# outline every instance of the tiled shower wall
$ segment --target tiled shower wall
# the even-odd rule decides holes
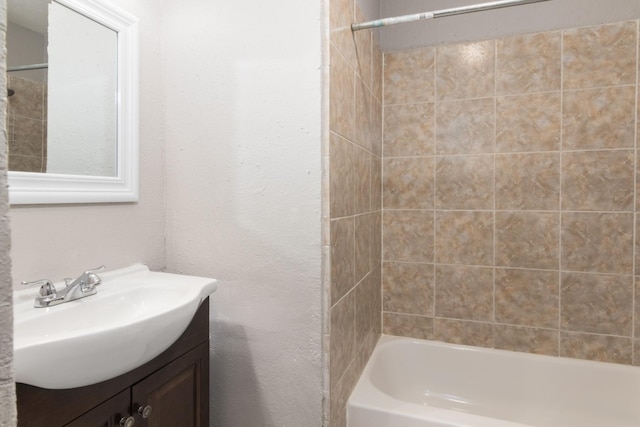
[[[9,76],[7,86],[14,91],[14,95],[8,98],[7,126],[9,149],[9,170],[29,172],[46,172],[47,144],[47,122],[46,118],[47,102],[47,87],[45,83],[33,81],[14,76]]]
[[[632,21],[592,27],[516,36],[509,38],[384,54],[383,263],[383,333],[536,353],[640,365],[640,238],[637,141],[638,21]]]
[[[370,31],[351,32],[350,25],[357,20],[365,20],[353,0],[330,0],[330,112],[330,131],[328,152],[329,204],[328,214],[330,263],[330,280],[327,305],[330,309],[327,317],[328,351],[329,419],[331,427],[345,426],[345,403],[381,333],[381,206],[382,94],[382,55]]]

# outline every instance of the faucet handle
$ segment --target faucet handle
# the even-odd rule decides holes
[[[42,279],[34,281],[27,282],[22,280],[21,284],[26,286],[33,285],[41,285],[39,292],[40,297],[45,297],[43,298],[51,297],[55,298],[56,294],[56,290],[53,284],[50,280],[46,279]]]
[[[89,273],[87,276],[87,280],[86,285],[91,288],[101,284],[103,282],[102,281],[101,277],[94,273]]]
[[[94,286],[99,285],[103,282],[102,281],[101,277],[96,274],[96,272],[101,271],[105,269],[105,265],[100,266],[100,267],[88,270],[83,273],[86,275],[87,279],[87,285],[91,288],[96,287]]]

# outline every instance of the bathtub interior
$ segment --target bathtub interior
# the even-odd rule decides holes
[[[491,419],[508,421],[520,425],[542,427],[640,427],[640,369],[632,367],[612,364],[519,353],[501,350],[487,349],[396,337],[382,336],[355,390],[369,388],[369,392],[384,397],[380,401],[396,409],[401,406],[415,416],[428,409],[436,408]]]

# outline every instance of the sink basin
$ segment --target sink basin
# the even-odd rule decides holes
[[[34,308],[33,304],[39,288],[35,287],[14,292],[14,364],[16,381],[43,388],[58,389],[81,387],[110,379],[136,368],[156,357],[174,343],[187,328],[202,301],[217,289],[216,281],[208,278],[153,272],[140,263],[126,268],[100,274],[102,282],[96,295],[91,296],[48,308]],[[63,283],[57,283],[55,287],[64,287]]]

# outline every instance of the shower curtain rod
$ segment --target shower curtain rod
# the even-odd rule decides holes
[[[546,1],[551,0],[501,0],[472,5],[464,6],[428,12],[407,15],[382,19],[360,23],[355,23],[351,25],[352,32],[371,28],[375,28],[397,24],[444,17],[481,11],[502,8]]]
[[[46,63],[42,63],[38,64],[34,64],[21,66],[8,67],[6,72],[13,72],[22,71],[35,70],[48,68],[48,64]]]

